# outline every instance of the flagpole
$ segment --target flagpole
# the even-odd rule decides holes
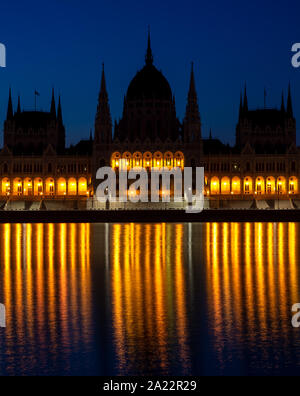
[[[34,93],[35,101],[35,113],[36,111],[36,89]]]

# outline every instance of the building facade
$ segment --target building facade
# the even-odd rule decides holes
[[[143,166],[147,169],[166,167],[170,169],[177,167],[183,170],[185,166],[203,166],[205,170],[205,193],[207,197],[229,199],[252,197],[259,198],[285,198],[299,196],[300,156],[296,141],[296,121],[294,117],[290,86],[286,105],[283,96],[280,109],[249,109],[246,89],[240,100],[239,115],[236,130],[236,144],[231,147],[212,137],[204,140],[202,133],[193,66],[191,72],[185,116],[181,123],[176,114],[175,98],[167,80],[161,72],[155,67],[149,35],[144,67],[138,72],[130,83],[124,99],[123,113],[121,119],[113,125],[109,104],[109,99],[103,66],[98,103],[95,120],[94,136],[87,140],[83,140],[73,147],[65,148],[65,135],[60,98],[57,109],[53,91],[50,112],[35,111],[27,112],[21,110],[20,97],[15,113],[12,104],[11,90],[9,94],[7,115],[4,125],[4,144],[0,154],[0,195],[5,198],[16,199],[28,197],[45,198],[85,198],[93,196],[97,187],[96,173],[99,167],[112,166],[117,172],[123,159],[129,168]]]

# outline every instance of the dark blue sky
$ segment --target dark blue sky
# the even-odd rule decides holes
[[[233,143],[237,118],[240,91],[247,81],[250,107],[263,107],[265,86],[268,94],[267,101],[268,106],[279,106],[282,88],[286,89],[291,80],[295,114],[300,124],[300,69],[293,69],[291,65],[291,48],[293,43],[300,42],[299,15],[300,9],[299,1],[256,0],[248,1],[223,0],[215,1],[188,0],[182,1],[170,0],[138,1],[111,0],[101,1],[53,0],[48,2],[34,1],[5,1],[1,2],[0,42],[7,46],[7,69],[0,68],[0,122],[2,126],[6,112],[8,89],[12,85],[15,105],[20,92],[23,109],[31,109],[34,105],[34,89],[42,94],[38,100],[38,108],[49,109],[52,85],[62,97],[63,114],[67,132],[67,142],[71,143],[89,135],[89,129],[93,127],[100,81],[101,63],[105,62],[112,117],[119,118],[122,112],[123,98],[129,83],[138,69],[143,66],[146,47],[147,25],[151,25],[152,44],[156,66],[161,69],[169,81],[176,97],[177,111],[180,120],[184,113],[188,86],[191,60],[195,62],[195,70],[200,109],[203,125],[203,136],[207,136],[211,126],[214,135],[226,142]]]

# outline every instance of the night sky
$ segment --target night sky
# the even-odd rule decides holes
[[[183,1],[165,0],[144,1],[120,0],[92,1],[88,0],[16,1],[2,0],[0,7],[0,42],[7,46],[7,69],[0,68],[0,122],[2,126],[6,114],[8,90],[11,84],[15,107],[19,92],[21,96],[21,105],[25,110],[34,108],[34,89],[39,90],[38,109],[50,109],[51,90],[54,85],[57,94],[61,93],[64,119],[68,143],[76,143],[79,139],[89,137],[89,130],[93,127],[101,74],[101,65],[104,61],[112,115],[114,120],[122,115],[123,99],[130,81],[138,70],[144,66],[148,25],[151,25],[152,46],[155,64],[166,76],[175,95],[178,117],[182,119],[185,109],[191,61],[195,61],[195,73],[204,137],[208,136],[210,126],[214,136],[233,144],[238,112],[240,91],[247,81],[249,108],[264,107],[264,87],[267,91],[267,107],[280,106],[281,92],[291,82],[295,115],[300,126],[300,69],[293,69],[291,65],[291,48],[293,43],[300,42],[299,16],[300,8],[299,1],[254,0],[250,2],[227,0],[212,1],[188,0]],[[300,136],[298,127],[298,142]]]

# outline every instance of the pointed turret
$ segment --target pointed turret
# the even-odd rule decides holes
[[[244,95],[244,99],[243,110],[244,112],[248,112],[248,103],[247,92],[247,88],[245,83]]]
[[[100,93],[99,93],[97,110],[95,124],[95,140],[97,143],[101,142],[105,142],[107,143],[111,141],[112,135],[112,121],[111,117],[109,104],[108,95],[106,87],[106,83],[104,65],[103,63],[102,69],[102,73]]]
[[[240,100],[239,115],[239,119],[240,121],[243,115],[243,103],[242,92],[241,92],[240,96]]]
[[[212,129],[210,128],[209,136],[209,140],[212,140]]]
[[[149,26],[148,35],[148,44],[146,56],[145,61],[146,61],[146,65],[152,65],[153,63],[153,56],[151,46],[151,41],[150,28]]]
[[[21,112],[20,97],[20,95],[18,95],[18,103],[17,110],[17,114],[20,114]]]
[[[58,122],[62,123],[61,124],[63,123],[62,114],[61,102],[61,98],[59,94],[59,99],[57,113],[57,118]]]
[[[51,107],[50,112],[53,118],[56,118],[56,108],[55,103],[54,88],[52,90],[52,94]]]
[[[11,120],[13,117],[13,109],[11,93],[11,88],[9,88],[9,97],[8,101],[7,116],[7,120]]]
[[[288,92],[287,109],[287,116],[291,118],[293,118],[293,109],[292,105],[291,90],[291,86],[289,83]]]
[[[184,138],[186,142],[200,141],[201,137],[201,123],[198,104],[197,94],[195,84],[194,68],[194,64],[192,62],[188,97],[185,116],[184,121]]]

